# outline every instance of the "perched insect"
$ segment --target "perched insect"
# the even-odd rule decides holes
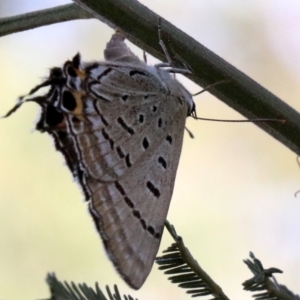
[[[54,139],[57,150],[63,154],[69,168],[82,187],[86,199],[89,203],[89,210],[102,239],[107,252],[114,265],[126,282],[135,289],[140,288],[150,272],[160,244],[165,221],[173,191],[175,178],[181,151],[186,118],[194,112],[194,105],[191,94],[161,66],[165,65],[149,66],[134,55],[124,42],[124,37],[120,32],[116,32],[108,43],[104,52],[105,62],[82,63],[78,53],[71,61],[67,61],[62,68],[51,69],[49,78],[31,91],[29,96],[43,86],[50,86],[49,92],[44,96],[21,100],[7,115],[13,113],[23,102],[30,101],[38,103],[43,110],[36,127],[40,132],[48,132]]]

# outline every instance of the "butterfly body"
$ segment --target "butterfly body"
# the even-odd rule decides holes
[[[89,205],[89,211],[102,238],[108,255],[123,278],[132,287],[138,289],[145,281],[151,269],[158,250],[173,190],[181,149],[186,118],[193,110],[193,101],[189,92],[165,70],[154,66],[148,66],[137,58],[124,43],[124,38],[121,34],[115,33],[104,51],[106,61],[98,63],[82,63],[78,54],[70,61],[66,62],[63,68],[54,68],[44,85],[50,85],[50,90],[45,96],[33,98],[42,108],[42,113],[36,129],[53,135],[57,149],[64,155],[68,166],[81,185]]]

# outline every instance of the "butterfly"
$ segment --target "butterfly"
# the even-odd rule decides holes
[[[152,268],[160,244],[165,222],[171,199],[182,146],[186,118],[194,112],[195,107],[191,94],[170,73],[170,69],[165,69],[166,64],[150,66],[133,54],[124,42],[125,38],[121,32],[116,32],[108,43],[104,52],[105,62],[82,63],[79,53],[73,59],[65,62],[62,68],[52,68],[49,77],[42,83],[31,90],[29,96],[42,87],[49,86],[50,88],[46,95],[22,100],[5,116],[8,116],[20,107],[22,103],[30,101],[38,103],[42,112],[35,128],[42,132],[46,132],[52,136],[57,150],[62,153],[70,170],[81,186],[95,225],[102,238],[107,254],[122,277],[132,288],[139,289],[144,283]]]

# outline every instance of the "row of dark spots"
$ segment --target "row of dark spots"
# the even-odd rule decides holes
[[[155,230],[152,225],[147,226],[146,222],[141,216],[139,212],[140,211],[134,210],[133,209],[133,214],[136,218],[140,220],[141,224],[144,229],[145,230],[146,230],[153,236],[157,239],[159,239],[160,238],[160,234],[155,232]]]
[[[132,200],[127,196],[126,197],[126,193],[124,189],[120,183],[116,181],[115,184],[115,186],[122,196],[124,196],[125,203],[126,203],[128,207],[132,209],[133,216],[140,220],[142,227],[146,230],[153,236],[157,239],[161,238],[160,237],[160,234],[155,232],[155,231],[152,225],[147,226],[146,221],[142,218],[140,213],[139,211],[134,209],[134,204]]]
[[[155,232],[155,230],[152,225],[147,226],[146,222],[141,216],[139,211],[135,210],[133,210],[133,213],[134,217],[135,217],[140,220],[141,224],[144,229],[145,230],[146,230],[153,236],[157,239],[161,238],[160,237],[160,234]]]
[[[160,238],[160,234],[154,230],[153,226],[149,225],[148,227],[146,221],[142,218],[140,212],[137,210],[133,210],[133,215],[138,219],[139,219],[142,225],[145,230],[149,230],[147,231],[156,238],[158,239]]]
[[[158,161],[165,169],[167,168],[167,164],[164,158],[162,157],[160,157],[159,156]],[[146,150],[149,146],[149,142],[147,138],[145,136],[142,143],[144,149]]]
[[[124,130],[125,130],[131,135],[133,135],[135,133],[133,129],[127,125],[123,119],[124,118],[119,117],[118,116],[117,121],[121,126]]]
[[[102,132],[102,134],[105,140],[106,139],[109,143],[112,151],[114,148],[114,141],[113,141],[103,127]]]

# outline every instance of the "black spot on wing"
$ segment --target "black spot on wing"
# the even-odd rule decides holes
[[[133,214],[136,218],[141,219],[141,216],[139,211],[135,210],[133,210]]]
[[[134,208],[134,204],[130,198],[126,196],[125,195],[124,199],[126,203],[130,208]]]
[[[153,235],[155,234],[155,231],[153,227],[152,226],[148,226],[147,229],[150,234]]]
[[[162,119],[160,117],[158,120],[158,127],[161,128],[162,124]]]
[[[147,181],[146,185],[150,192],[157,198],[161,197],[160,196],[160,192],[159,189],[155,187],[153,183],[149,181]]]
[[[140,114],[139,117],[139,119],[138,119],[140,123],[143,123],[144,121],[144,115]]]
[[[124,189],[121,184],[117,181],[115,182],[115,186],[122,196],[124,196],[126,193]]]
[[[129,95],[127,94],[123,94],[125,95],[122,95],[121,99],[125,102],[129,99]]]
[[[125,157],[125,155],[121,148],[119,147],[120,146],[116,147],[117,152],[119,156],[121,159]]]
[[[142,143],[142,144],[145,150],[146,149],[149,147],[149,142],[147,138],[145,136]]]
[[[172,144],[173,139],[172,138],[169,134],[166,139],[169,143],[170,144]]]
[[[125,157],[125,162],[127,167],[129,168],[133,165],[132,164],[130,160],[130,156],[128,153]]]
[[[147,228],[147,227],[146,223],[144,219],[140,219],[140,221],[144,230],[148,229]]]
[[[160,156],[158,159],[158,162],[162,165],[164,169],[167,169],[167,163],[164,158]]]

